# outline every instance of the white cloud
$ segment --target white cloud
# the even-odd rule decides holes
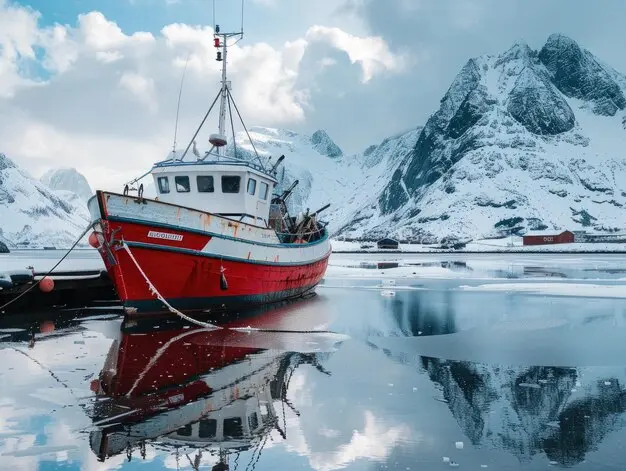
[[[138,32],[127,34],[113,21],[96,10],[79,15],[75,25],[38,26],[39,13],[29,8],[9,5],[0,0],[0,137],[2,150],[35,176],[52,167],[73,166],[86,175],[93,187],[119,189],[124,182],[148,169],[152,163],[165,157],[172,145],[175,112],[181,75],[187,61],[188,65],[182,97],[178,141],[184,147],[218,90],[221,64],[216,62],[212,28],[176,23],[167,25],[157,34]],[[313,26],[301,37],[277,47],[261,42],[242,42],[229,49],[228,64],[234,97],[248,125],[293,126],[305,123],[310,91],[298,85],[301,61],[307,49],[316,43],[322,43],[346,52],[352,62],[360,65],[365,83],[381,71],[400,71],[403,58],[394,56],[382,39],[353,36],[337,28]],[[37,64],[46,74],[29,76],[27,63]],[[206,138],[216,123],[216,112],[203,128]],[[327,61],[324,68],[334,67]]]
[[[321,26],[313,26],[307,32],[305,38],[310,41],[324,41],[347,53],[352,63],[360,63],[362,70],[362,78],[363,82],[369,81],[375,74],[386,70],[399,71],[405,66],[406,58],[392,54],[383,38],[379,37],[360,37],[354,36],[338,28],[332,28]]]
[[[121,77],[119,81],[119,86],[129,92],[130,96],[145,104],[151,111],[155,111],[157,105],[156,101],[154,80],[151,78],[147,78],[135,72],[125,72]]]

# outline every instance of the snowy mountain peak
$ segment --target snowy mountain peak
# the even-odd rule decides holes
[[[13,245],[69,247],[86,227],[90,219],[86,203],[73,192],[61,191],[54,191],[40,181],[33,178],[4,155],[0,153],[0,237]]]
[[[94,193],[91,188],[85,177],[74,168],[56,168],[48,171],[40,178],[41,182],[56,191],[69,191],[76,194],[85,201],[92,197]]]
[[[342,150],[337,146],[327,133],[326,131],[322,130],[316,130],[311,137],[311,141],[314,147],[319,153],[327,156],[333,158],[341,157],[343,154]]]
[[[3,153],[0,153],[0,170],[2,170],[13,167],[16,167],[15,163],[10,159]]]
[[[503,53],[470,59],[460,71],[419,135],[415,144],[399,166],[386,174],[392,176],[377,197],[375,209],[371,203],[359,210],[356,222],[347,222],[341,230],[343,236],[375,238],[385,236],[431,243],[448,237],[467,238],[495,237],[542,228],[578,230],[612,231],[626,226],[626,215],[620,208],[626,207],[626,113],[617,111],[626,110],[626,78],[563,35],[551,35],[538,53],[519,41]],[[366,160],[371,159],[378,149],[368,147]]]
[[[623,90],[614,78],[617,73],[604,67],[596,57],[588,51],[582,48],[572,39],[561,34],[552,34],[539,53],[539,58],[549,72],[552,82],[566,96],[579,99],[590,103],[592,111],[596,114],[608,116],[614,116],[618,110],[626,109],[626,100]]]

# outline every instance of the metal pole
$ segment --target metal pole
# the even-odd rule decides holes
[[[223,41],[222,47],[223,55],[222,60],[223,64],[222,69],[222,84],[220,104],[219,123],[219,131],[220,135],[224,136],[225,134],[226,102],[227,96],[227,83],[226,79],[227,57],[227,35],[222,33]],[[223,150],[218,146],[218,155],[223,155]]]

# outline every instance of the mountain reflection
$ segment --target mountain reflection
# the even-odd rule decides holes
[[[286,439],[285,406],[299,415],[286,396],[293,372],[302,364],[312,365],[322,374],[330,374],[321,363],[334,350],[343,337],[327,332],[311,332],[301,325],[303,332],[285,332],[281,319],[281,310],[247,320],[241,325],[263,330],[210,330],[191,328],[176,321],[160,322],[124,319],[119,338],[112,344],[98,379],[91,383],[97,398],[90,413],[95,428],[90,434],[91,449],[101,461],[124,452],[129,460],[146,456],[146,443],[173,454],[194,468],[210,464],[215,471],[228,469],[230,456],[252,449],[251,460],[258,460],[272,430]]]
[[[423,371],[438,388],[451,413],[468,440],[477,448],[505,450],[516,456],[521,463],[529,464],[538,454],[554,464],[570,467],[584,462],[588,453],[595,451],[608,434],[624,428],[626,407],[625,372],[623,367],[586,367],[518,366],[451,360],[419,355],[420,337],[455,333],[458,323],[452,302],[434,303],[417,293],[407,298],[397,297],[388,303],[398,331],[416,342],[398,342],[395,350],[393,341],[380,341],[370,336],[369,344],[397,362]],[[411,353],[411,345],[415,346],[416,353]]]

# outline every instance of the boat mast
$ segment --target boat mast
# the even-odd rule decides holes
[[[222,70],[220,107],[219,114],[218,131],[221,136],[225,136],[226,106],[226,102],[228,94],[227,88],[229,85],[227,81],[227,34],[222,34],[223,40],[221,45],[222,49],[222,56],[221,58],[218,50],[217,61],[222,61]],[[217,147],[218,155],[224,155],[223,146]],[[217,36],[218,41],[216,41],[215,46],[219,48],[219,36]],[[217,26],[216,35],[219,31],[219,26]]]
[[[218,135],[224,142],[214,142],[210,139],[211,144],[215,145],[217,149],[217,154],[221,156],[225,155],[226,134],[226,113],[227,101],[229,98],[229,91],[231,87],[231,83],[227,79],[227,58],[228,40],[237,37],[238,39],[235,43],[242,39],[243,35],[243,19],[241,31],[232,33],[221,33],[219,25],[214,25],[214,47],[218,49],[216,60],[222,63],[221,92],[218,126]]]

